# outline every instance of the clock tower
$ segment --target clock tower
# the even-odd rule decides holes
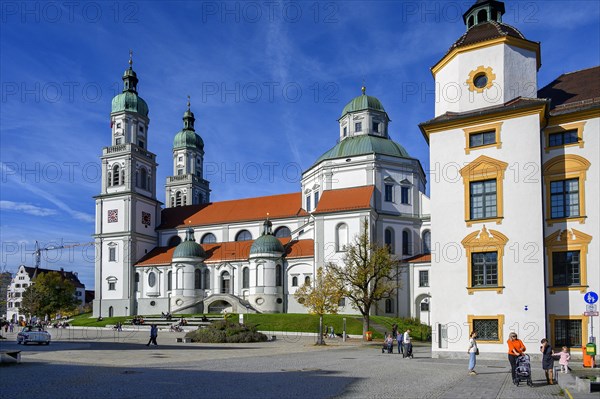
[[[157,245],[156,227],[159,223],[160,203],[156,198],[156,155],[148,151],[148,106],[137,92],[138,78],[132,67],[132,59],[130,54],[129,66],[122,78],[124,84],[122,92],[113,98],[110,117],[111,133],[111,141],[109,146],[104,148],[101,157],[102,179],[101,194],[96,197],[96,225],[95,230],[96,252],[94,316],[107,317],[137,314],[135,308],[138,282],[132,265]]]

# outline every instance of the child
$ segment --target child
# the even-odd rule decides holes
[[[570,354],[568,353],[568,349],[565,345],[564,347],[563,345],[562,350],[560,353],[560,358],[559,362],[561,369],[561,373],[568,373],[569,368],[568,366],[570,358]]]
[[[382,348],[382,353],[386,353],[384,352],[387,351],[387,353],[392,353],[393,343],[393,338],[391,334],[387,334],[385,340],[384,339],[384,344]]]

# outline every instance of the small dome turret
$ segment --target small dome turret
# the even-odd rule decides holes
[[[187,105],[188,107],[183,116],[184,126],[182,130],[176,134],[173,144],[173,149],[182,148],[194,148],[203,151],[204,147],[204,143],[202,139],[195,131],[194,125],[195,117],[193,113],[190,108],[190,98],[188,95],[188,101]]]
[[[267,219],[263,225],[263,231],[262,235],[255,240],[252,245],[250,251],[250,255],[254,255],[264,253],[275,254],[281,256],[285,251],[285,250],[281,242],[273,235],[272,230],[272,223]]]
[[[351,112],[355,112],[365,110],[373,110],[383,112],[385,112],[385,110],[379,99],[375,97],[366,95],[366,87],[362,86],[362,95],[356,97],[346,104],[341,114],[340,118]]]
[[[189,228],[186,232],[186,236],[185,240],[178,245],[175,249],[173,255],[173,259],[178,258],[206,258],[206,253],[201,245],[195,242],[193,229]]]
[[[125,111],[138,113],[146,117],[148,116],[148,105],[137,93],[137,88],[138,80],[137,75],[132,68],[132,51],[130,51],[129,68],[124,73],[122,79],[124,84],[122,93],[115,96],[112,101],[111,113],[115,113]]]

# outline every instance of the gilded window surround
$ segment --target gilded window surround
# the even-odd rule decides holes
[[[464,215],[467,228],[476,223],[494,222],[497,224],[501,224],[503,217],[503,183],[505,170],[507,169],[508,163],[501,161],[482,155],[460,170],[463,179],[464,187]],[[496,200],[497,206],[496,213],[496,217],[485,219],[470,219],[470,183],[479,181],[496,179]]]
[[[486,148],[490,148],[494,147],[500,149],[502,146],[500,135],[501,129],[503,122],[497,122],[495,123],[477,126],[476,127],[464,128],[463,130],[465,134],[465,154],[469,154],[472,150],[473,151]],[[480,133],[487,132],[490,131],[495,131],[495,143],[474,147],[470,147],[470,135]]]
[[[578,155],[568,154],[564,154],[555,157],[546,162],[543,167],[545,198],[545,219],[548,225],[551,226],[556,223],[571,221],[576,221],[581,224],[585,223],[586,216],[585,205],[585,187],[586,173],[591,164],[588,160]],[[550,182],[559,181],[578,178],[579,192],[579,216],[551,219],[551,197]]]
[[[494,74],[491,67],[485,67],[481,65],[474,70],[470,71],[469,77],[466,81],[469,91],[473,92],[482,93],[486,89],[492,88],[493,83],[496,79],[496,74]],[[487,77],[487,82],[485,87],[478,88],[480,87],[475,86],[474,81],[476,77],[483,74]]]
[[[461,242],[466,251],[467,267],[467,291],[470,296],[477,291],[495,291],[501,295],[503,291],[503,260],[504,248],[509,240],[505,235],[495,230],[487,230],[484,225],[482,230],[471,233],[464,238]],[[472,254],[481,252],[497,252],[497,286],[491,287],[472,287]]]
[[[593,237],[575,229],[564,230],[559,230],[545,238],[544,242],[545,244],[548,268],[549,292],[554,295],[558,291],[566,291],[577,290],[582,293],[586,292],[588,288],[587,281],[587,256],[588,246]],[[552,254],[556,252],[565,252],[568,251],[580,251],[579,261],[580,271],[580,285],[576,286],[554,286],[553,277],[553,258]]]
[[[550,328],[550,342],[554,347],[555,341],[554,333],[555,331],[555,324],[556,320],[581,320],[582,334],[581,340],[582,344],[588,343],[588,321],[589,317],[581,315],[582,316],[574,315],[563,315],[549,314]],[[571,352],[575,351],[582,352],[582,347],[580,346],[578,347],[573,347],[569,348]]]
[[[544,130],[545,142],[545,152],[549,153],[551,150],[577,146],[580,148],[584,148],[583,133],[586,121],[580,122],[565,124],[549,127]],[[549,147],[549,137],[551,134],[569,131],[570,130],[577,130],[577,134],[578,140],[576,143],[572,143]]]
[[[498,320],[498,340],[487,340],[477,339],[477,343],[488,344],[503,344],[503,329],[505,317],[504,314],[499,314],[494,316],[487,316],[467,315],[467,321],[469,325],[469,334],[474,330],[473,323],[474,320]]]

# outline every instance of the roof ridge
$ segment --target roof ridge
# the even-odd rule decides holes
[[[596,66],[585,68],[569,72],[566,72],[560,75],[556,78],[553,80],[556,80],[562,76],[578,73],[586,71],[597,68],[600,68],[600,65],[596,65]]]

